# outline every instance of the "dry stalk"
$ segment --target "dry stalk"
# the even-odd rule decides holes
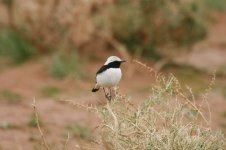
[[[95,107],[91,104],[90,106],[83,104],[74,102],[73,100],[59,100],[62,102],[66,102],[76,107],[77,108],[84,109],[89,112],[97,112],[97,108]]]
[[[156,77],[158,72],[154,70],[154,69],[143,63],[135,59],[131,61],[135,63],[136,63],[144,68],[150,73],[154,73],[154,74]]]
[[[70,137],[69,132],[67,135],[67,138],[64,145],[64,150],[67,150],[67,145],[69,141]]]
[[[186,99],[186,102],[192,106],[197,112],[198,110],[198,112],[205,122],[209,125],[210,125],[210,123],[205,117],[198,107],[189,100],[183,93],[179,92],[178,93],[185,101]]]
[[[206,104],[208,109],[209,115],[209,121],[211,124],[212,119],[212,115],[210,110],[210,106],[207,100],[208,95],[212,89],[213,85],[215,84],[216,76],[216,71],[214,71],[212,77],[211,81],[208,86],[208,87],[205,91],[205,92],[202,96],[203,102],[204,100]],[[201,104],[200,107],[202,106]]]
[[[38,114],[37,110],[36,101],[34,97],[33,102],[33,104],[32,104],[35,115],[37,127],[41,136],[42,140],[43,143],[42,143],[44,146],[46,150],[50,150],[50,149],[46,141],[43,133],[40,126]]]
[[[205,117],[198,107],[194,104],[196,102],[192,103],[182,92],[181,93],[178,89],[177,92],[185,101],[186,99],[186,102],[192,106],[197,112],[198,110],[198,112],[205,122],[209,125],[210,125],[210,123]],[[158,79],[158,73],[153,69],[147,65],[135,59],[132,61],[138,64],[147,70],[148,70],[149,74],[150,73],[154,72],[156,79]],[[208,85],[208,89],[206,90],[206,93],[207,93],[208,90],[209,93],[211,85],[213,85],[213,82],[215,78],[215,76],[214,76],[209,86]],[[205,93],[205,97],[206,95]],[[208,107],[209,109],[209,106]]]
[[[110,106],[109,107],[109,102],[108,102],[106,107],[109,112],[112,116],[114,120],[114,128],[117,132],[118,128],[118,120],[116,116],[113,112]]]

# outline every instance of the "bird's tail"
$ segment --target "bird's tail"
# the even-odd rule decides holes
[[[99,90],[100,88],[100,86],[96,84],[92,90],[92,92],[95,92]]]

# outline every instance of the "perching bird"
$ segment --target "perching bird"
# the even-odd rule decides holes
[[[102,87],[104,91],[105,95],[105,97],[109,100],[111,100],[112,96],[112,90],[111,88],[116,86],[119,82],[121,78],[122,75],[120,67],[121,63],[126,62],[115,56],[110,56],[102,67],[97,71],[96,76],[96,82],[95,86],[92,90],[92,92],[96,92],[97,91]],[[108,88],[109,90],[109,92],[107,93],[105,92],[105,88]]]

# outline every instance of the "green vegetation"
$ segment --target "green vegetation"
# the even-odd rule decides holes
[[[78,72],[79,67],[78,63],[78,55],[76,51],[72,51],[74,52],[66,53],[58,53],[53,56],[52,66],[50,67],[50,71],[52,76],[57,78],[60,79],[65,77],[71,74]]]
[[[226,65],[224,64],[222,65],[218,68],[218,69],[216,73],[218,76],[225,76],[226,74],[226,69],[225,71]]]
[[[14,0],[0,0],[0,2],[1,2],[6,5],[9,6],[11,6],[13,4]]]
[[[226,98],[226,87],[225,85],[222,89],[223,96]]]
[[[161,0],[140,0],[136,1],[124,0],[117,0],[104,6],[106,7],[97,6],[92,2],[93,7],[87,8],[87,12],[83,9],[78,11],[78,14],[74,14],[74,11],[70,10],[65,14],[62,12],[58,12],[59,3],[54,3],[50,6],[48,12],[52,11],[57,13],[45,14],[46,16],[39,15],[33,20],[25,19],[23,20],[24,17],[19,14],[13,13],[15,8],[13,7],[9,7],[9,14],[12,24],[7,28],[0,29],[0,51],[6,51],[17,62],[22,62],[31,56],[35,50],[39,52],[54,51],[62,47],[63,51],[69,51],[74,48],[78,48],[82,50],[90,42],[95,42],[95,37],[105,33],[111,38],[116,40],[125,45],[130,52],[142,56],[155,60],[165,57],[159,53],[158,49],[163,47],[166,48],[190,46],[196,42],[201,40],[206,37],[207,33],[205,24],[212,9],[224,10],[226,4],[225,0],[190,0],[186,1],[182,0],[171,0],[167,1]],[[59,78],[61,78],[71,69],[62,69],[62,67],[57,67],[60,63],[60,66],[65,64],[63,58],[58,58],[62,56],[57,56],[54,59],[54,65],[53,74]],[[70,16],[78,15],[85,14],[87,15],[82,15],[83,19],[79,24],[73,20],[68,20],[68,24],[63,21],[61,16],[69,15]],[[0,1],[9,6],[13,5],[14,0],[2,0]],[[107,41],[103,36],[105,44],[95,43],[98,45],[102,45],[101,49],[106,49]],[[45,3],[34,2],[43,10]],[[79,29],[83,33],[78,37],[74,34],[70,33],[80,33]],[[23,25],[14,18],[21,18],[23,22]],[[91,33],[90,29],[95,29]],[[70,3],[66,3],[65,5],[70,5]],[[37,14],[30,14],[31,16]],[[36,28],[40,26],[43,28]],[[89,22],[87,26],[87,21]]]
[[[43,88],[42,88],[40,92],[43,97],[54,97],[60,93],[62,91],[57,87],[51,86],[47,86]]]
[[[0,129],[19,129],[24,128],[22,126],[10,123],[6,121],[2,122],[0,124]]]
[[[205,25],[205,17],[207,10],[205,8],[205,4],[203,0],[199,1],[193,0],[186,1],[180,0],[176,1],[172,0],[168,1],[160,0],[143,0],[135,1],[131,2],[130,0],[116,0],[115,4],[106,8],[106,13],[101,12],[97,15],[96,19],[97,25],[101,26],[104,30],[106,28],[111,30],[116,38],[127,46],[129,50],[135,53],[139,52],[143,56],[147,56],[155,60],[160,58],[160,57],[156,50],[158,47],[177,46],[189,46],[205,37],[207,33]],[[100,19],[99,15],[106,19]]]
[[[12,61],[15,63],[19,63],[23,62],[28,59],[33,55],[33,49],[32,47],[20,34],[9,28],[4,28],[0,29],[0,57],[7,57]]]
[[[7,90],[2,90],[4,91],[0,91],[0,98],[7,101],[7,102],[12,103],[17,103],[21,101],[22,100],[22,96],[17,93]]]
[[[35,144],[34,143],[33,150],[46,150],[46,148],[45,148],[39,143]]]
[[[82,126],[81,125],[77,123],[72,123],[74,124],[67,125],[67,127],[66,127],[69,131],[70,134],[74,137],[78,137],[84,139],[90,139],[92,135],[90,129],[86,127]]]
[[[224,0],[206,0],[206,2],[210,9],[211,8],[217,10],[222,10],[220,11],[226,10],[226,1]]]
[[[30,117],[28,124],[29,127],[37,127],[37,117],[36,119],[35,114],[32,114]],[[38,117],[40,126],[44,125],[43,124],[43,121],[39,118]]]
[[[224,112],[223,113],[223,117],[225,117],[226,119],[226,111]]]
[[[220,81],[220,83],[218,83],[218,84],[215,88],[215,90],[219,92],[225,99],[226,97],[226,87],[224,83],[225,82]]]
[[[8,122],[2,122],[0,125],[0,129],[6,129],[10,128],[10,126]]]
[[[180,68],[176,68],[175,73],[179,81],[183,81],[183,84],[186,86],[193,87],[193,90],[195,94],[199,94],[203,92],[208,85],[208,83],[207,78],[205,78],[202,72],[197,72],[199,71],[195,70],[191,67],[182,66],[184,67]]]

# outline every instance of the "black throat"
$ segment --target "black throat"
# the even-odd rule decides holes
[[[115,61],[113,62],[112,62],[106,65],[104,65],[100,68],[96,74],[98,74],[103,72],[108,69],[113,68],[119,68],[122,62],[120,61]]]
[[[120,61],[115,61],[113,62],[112,62],[105,66],[107,66],[107,68],[119,68],[122,62]]]

